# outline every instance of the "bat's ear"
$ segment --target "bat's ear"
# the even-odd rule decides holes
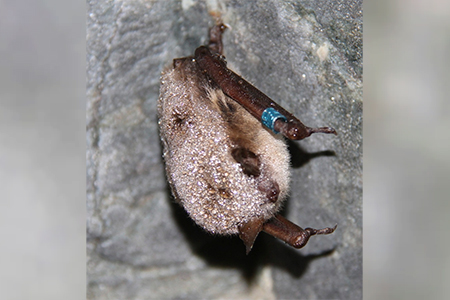
[[[246,247],[246,254],[248,254],[252,248],[255,240],[259,233],[262,229],[264,221],[265,220],[261,217],[262,218],[256,218],[252,219],[245,223],[240,226],[239,227],[239,236],[244,243]]]

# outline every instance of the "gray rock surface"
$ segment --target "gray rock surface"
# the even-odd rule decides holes
[[[90,299],[362,299],[362,1],[296,1],[117,1],[87,1],[87,292]],[[300,142],[290,143],[293,168],[290,198],[283,214],[300,226],[320,228],[339,224],[334,235],[313,237],[304,249],[296,250],[264,234],[259,236],[251,253],[246,257],[244,245],[237,237],[212,237],[198,228],[172,200],[165,178],[157,125],[156,107],[161,70],[175,58],[192,55],[196,47],[207,42],[209,26],[214,25],[213,12],[221,15],[224,22],[230,25],[224,36],[224,52],[230,67],[310,126],[332,126],[339,132],[338,136],[316,135]]]

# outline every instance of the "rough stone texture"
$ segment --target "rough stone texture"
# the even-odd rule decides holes
[[[362,1],[296,1],[116,1],[87,1],[87,281],[88,299],[360,299],[362,295],[362,14]],[[338,136],[316,135],[300,142],[290,143],[293,168],[290,197],[284,211],[286,217],[303,227],[320,228],[339,224],[334,235],[313,237],[304,249],[296,250],[264,234],[259,236],[250,255],[246,257],[243,243],[237,237],[212,237],[193,224],[181,208],[174,204],[165,179],[157,126],[156,108],[161,70],[175,58],[191,55],[198,46],[206,42],[208,29],[214,22],[211,12],[219,13],[230,28],[223,37],[228,66],[293,113],[309,126],[332,126],[339,132]]]

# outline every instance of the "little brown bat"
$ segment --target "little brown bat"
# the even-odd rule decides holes
[[[299,140],[318,132],[336,134],[335,130],[329,127],[313,128],[307,127],[295,117],[238,75],[228,69],[223,55],[222,34],[226,27],[223,23],[210,29],[210,45],[197,48],[194,56],[175,59],[172,66],[164,70],[161,77],[161,86],[158,107],[160,131],[167,176],[173,194],[177,202],[182,205],[192,219],[200,226],[210,233],[224,235],[238,234],[245,244],[247,253],[250,251],[259,232],[263,231],[284,241],[295,248],[302,248],[312,235],[333,233],[336,227],[317,230],[310,228],[303,229],[278,214],[289,188],[290,172],[290,158],[284,138]]]

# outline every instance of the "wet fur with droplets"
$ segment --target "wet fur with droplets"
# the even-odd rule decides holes
[[[255,218],[270,219],[279,209],[287,194],[289,179],[289,157],[286,145],[281,137],[276,136],[265,129],[257,120],[220,90],[209,84],[193,59],[187,58],[175,68],[167,70],[163,73],[159,108],[161,137],[163,141],[167,175],[172,188],[177,190],[177,199],[196,223],[212,233],[223,234],[239,234],[239,226]],[[267,190],[274,186],[278,189],[277,202],[267,198]],[[179,124],[181,114],[183,118],[183,129]]]

